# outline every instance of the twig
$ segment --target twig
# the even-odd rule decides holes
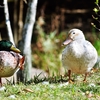
[[[99,22],[98,17],[94,17],[94,15],[92,15],[92,18],[96,20],[96,21],[100,23],[100,20]]]
[[[99,4],[96,4],[99,10],[100,10],[100,8]]]
[[[26,4],[27,4],[27,0],[23,0]]]
[[[0,8],[4,8],[5,7],[0,5]]]
[[[100,30],[97,26],[96,28],[96,25],[93,23],[90,24],[99,31],[100,31]]]

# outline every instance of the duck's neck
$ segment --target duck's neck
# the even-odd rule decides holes
[[[68,49],[70,49],[67,51],[70,51],[71,55],[76,56],[74,57],[80,58],[83,53],[84,53],[83,42],[84,41],[79,40],[81,41],[74,41],[68,45]]]

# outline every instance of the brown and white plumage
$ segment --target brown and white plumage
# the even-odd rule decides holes
[[[71,29],[68,34],[68,38],[67,39],[63,44],[64,45],[68,45],[65,48],[62,53],[62,63],[63,65],[68,71],[69,80],[71,80],[71,72],[81,74],[85,74],[84,82],[85,80],[86,82],[86,77],[88,72],[90,72],[90,71],[93,67],[95,64],[97,60],[97,52],[96,50],[90,42],[86,40],[85,39],[84,35],[82,31],[78,29]]]
[[[4,77],[9,77],[13,75],[17,70],[18,72],[18,70],[23,68],[24,64],[25,57],[21,55],[20,54],[21,51],[14,46],[11,42],[6,40],[2,40],[1,42],[0,40],[0,82],[1,86],[2,84],[1,78]]]
[[[11,76],[18,70],[22,67],[23,67],[24,60],[22,55],[21,57],[21,55],[14,52],[2,51],[0,51],[0,77],[10,77]]]

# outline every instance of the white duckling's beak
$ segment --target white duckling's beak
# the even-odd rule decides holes
[[[85,40],[85,39],[84,35],[82,31],[78,29],[73,29],[69,31],[68,36],[68,37],[64,43],[63,41],[63,45],[67,45],[73,41],[84,40]]]
[[[67,45],[73,41],[74,40],[68,37],[63,43],[62,45]]]

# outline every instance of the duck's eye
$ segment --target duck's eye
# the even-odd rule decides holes
[[[72,33],[75,34],[75,32]]]

